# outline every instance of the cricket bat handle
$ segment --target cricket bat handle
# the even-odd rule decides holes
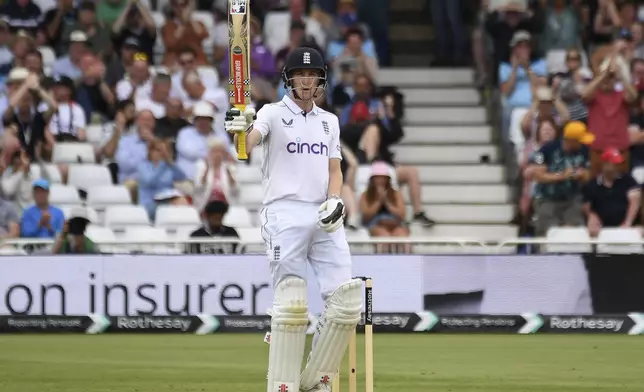
[[[246,147],[246,131],[238,132],[237,143],[237,156],[239,160],[244,161],[248,160],[248,157]],[[244,113],[246,105],[235,105],[236,109],[240,110],[240,113]]]

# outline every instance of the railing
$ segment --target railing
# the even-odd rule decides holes
[[[589,240],[554,240],[543,238],[511,238],[499,240],[487,240],[467,238],[422,238],[378,237],[380,238],[348,239],[349,244],[354,254],[375,253],[375,245],[381,244],[404,245],[410,245],[422,253],[452,253],[493,254],[514,253],[518,246],[532,245],[534,248],[544,245],[594,246],[598,245],[623,247],[644,246],[644,240],[636,241],[610,241],[593,239]],[[130,253],[134,252],[145,253],[184,253],[188,251],[190,245],[213,245],[230,246],[228,253],[264,254],[264,243],[228,238],[195,238],[191,239],[158,240],[154,239],[140,240],[94,241],[102,253]],[[31,252],[40,250],[44,252],[50,250],[54,242],[52,239],[12,239],[0,241],[0,250],[15,249]],[[237,244],[236,252],[232,252],[232,247]]]

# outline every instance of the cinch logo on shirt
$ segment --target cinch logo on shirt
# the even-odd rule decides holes
[[[329,152],[327,144],[322,143],[311,143],[313,144],[305,143],[300,143],[301,138],[297,138],[295,142],[291,142],[287,144],[287,151],[292,154],[305,154],[322,155],[329,156]]]

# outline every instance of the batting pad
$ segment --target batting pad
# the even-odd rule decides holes
[[[309,360],[300,378],[301,390],[307,391],[312,389],[321,383],[326,384],[331,382],[336,374],[349,342],[351,336],[361,318],[362,300],[362,280],[353,280],[340,286],[328,299],[325,306],[325,312],[319,320],[316,332],[315,344],[310,355]]]
[[[267,392],[298,392],[301,366],[305,346],[306,334],[308,324],[307,303],[307,291],[306,282],[300,278],[294,277],[287,277],[278,284],[275,290],[272,313],[271,326],[271,341],[269,353],[269,365],[267,387]]]

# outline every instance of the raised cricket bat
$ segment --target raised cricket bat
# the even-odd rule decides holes
[[[245,109],[251,102],[250,49],[250,37],[249,32],[250,12],[249,8],[250,0],[228,0],[229,4],[228,22],[229,32],[229,89],[230,103],[237,109],[243,113]],[[247,160],[248,156],[246,150],[246,133],[241,131],[238,135],[238,143],[237,147],[239,160]]]

